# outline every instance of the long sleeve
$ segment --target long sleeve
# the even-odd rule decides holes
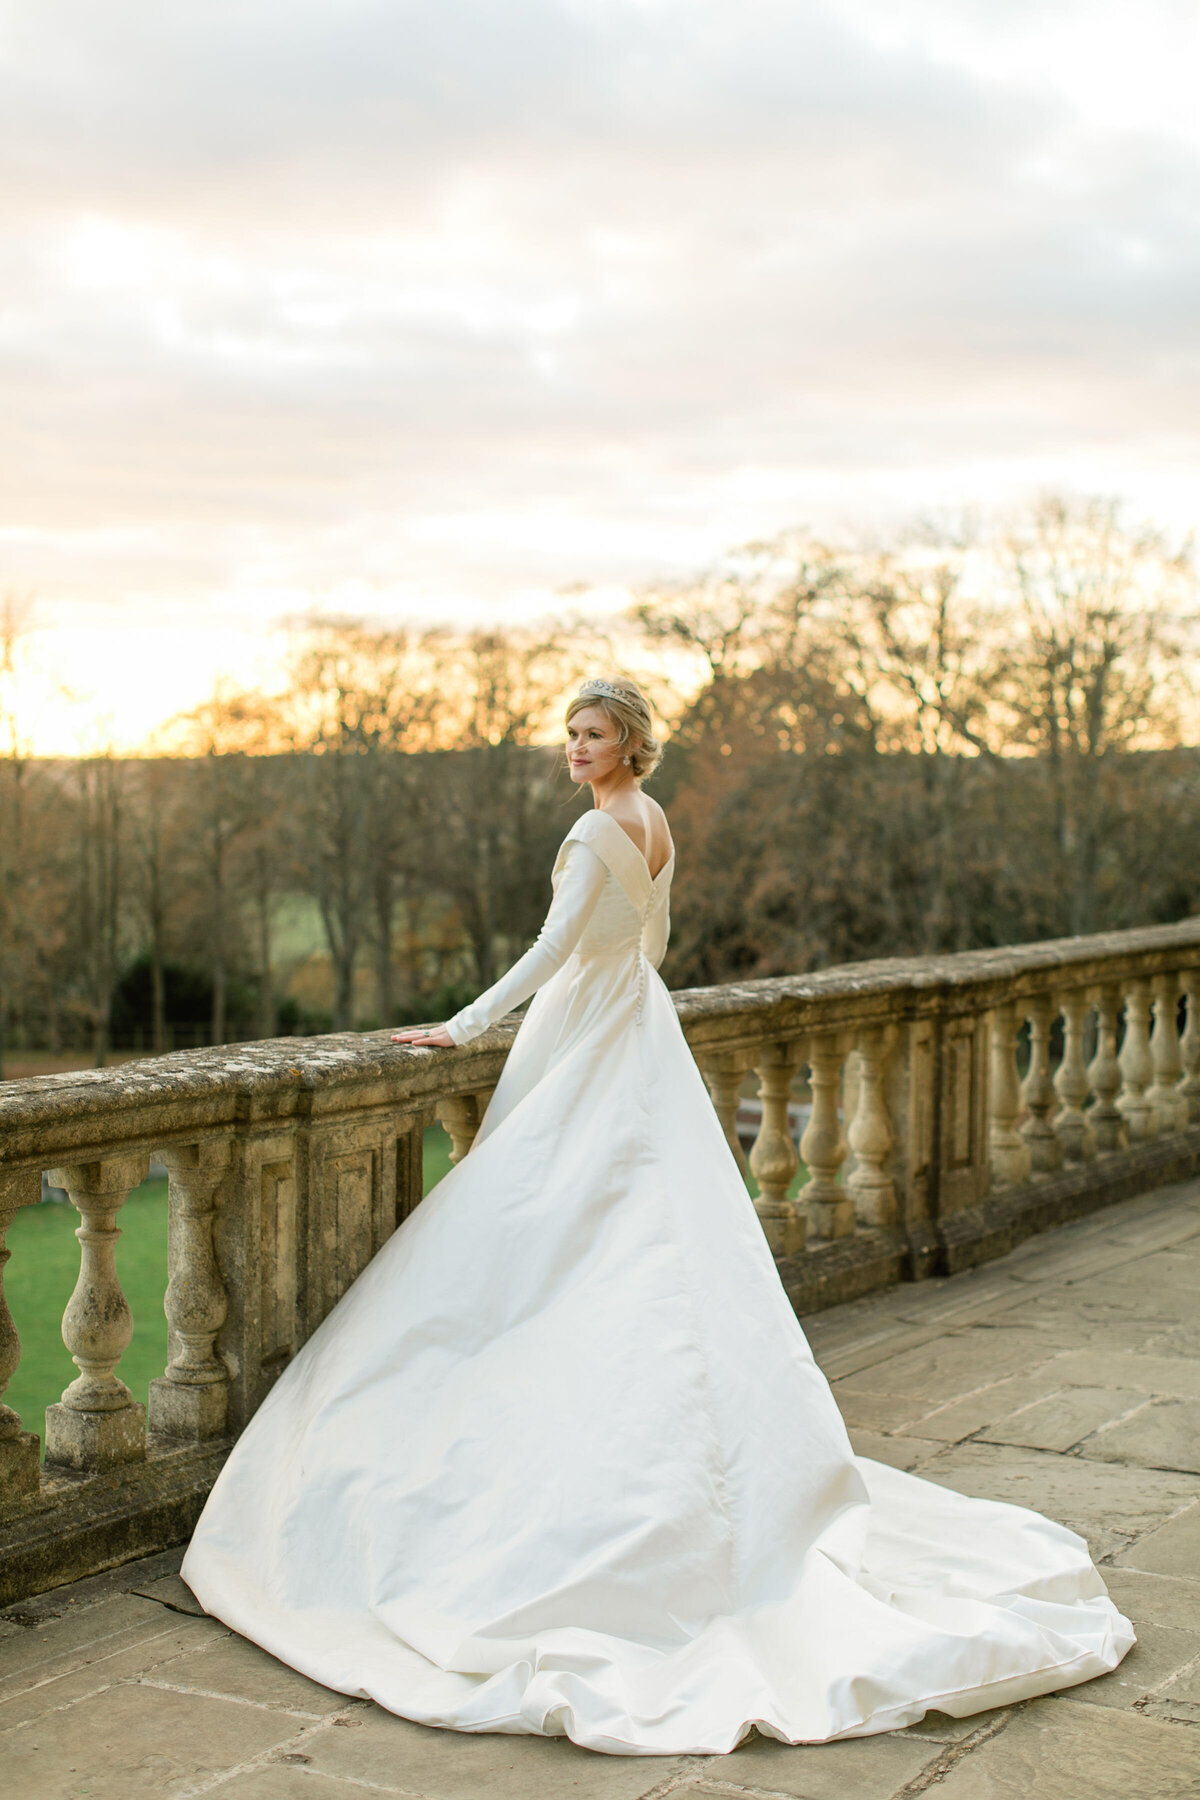
[[[447,1022],[446,1029],[456,1046],[469,1042],[532,995],[561,968],[578,943],[604,888],[608,872],[600,858],[581,841],[569,841],[562,871],[547,917],[534,944],[497,983]]]

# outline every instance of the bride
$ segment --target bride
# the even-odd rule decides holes
[[[853,1454],[840,1414],[781,1287],[758,1220],[656,968],[665,953],[674,855],[664,813],[640,788],[660,757],[645,698],[629,680],[587,681],[566,712],[571,779],[591,785],[594,804],[571,828],[554,864],[554,899],[537,943],[499,983],[441,1028],[395,1034],[395,1041],[427,1049],[463,1044],[534,995],[470,1154],[416,1209],[289,1366],[236,1445],[210,1497],[182,1573],[208,1611],[316,1681],[427,1724],[472,1731],[565,1735],[600,1752],[653,1755],[729,1752],[752,1727],[786,1742],[816,1742],[902,1728],[933,1708],[961,1716],[1075,1684],[1113,1669],[1134,1641],[1076,1534],[1026,1509],[965,1497]]]

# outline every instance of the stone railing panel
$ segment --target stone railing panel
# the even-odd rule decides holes
[[[932,1273],[937,1264],[938,1248],[935,1225],[937,1183],[935,1127],[935,1077],[938,1053],[938,1020],[927,1017],[897,1023],[897,1042],[887,1065],[887,1095],[889,1120],[893,1133],[892,1165],[897,1197],[898,1225],[906,1242],[909,1271],[915,1278]]]
[[[0,1084],[0,1274],[7,1259],[3,1235],[17,1209],[38,1199],[42,1169],[54,1169],[80,1216],[80,1274],[62,1328],[80,1373],[46,1417],[47,1466],[39,1479],[37,1426],[0,1404],[0,1602],[180,1539],[186,1532],[228,1447],[291,1358],[422,1196],[424,1127],[441,1118],[456,1162],[469,1153],[515,1033],[510,1021],[467,1047],[436,1053],[391,1045],[387,1032],[268,1043],[161,1058],[111,1071]],[[740,1095],[756,1081],[762,1120],[748,1161],[758,1184],[757,1209],[793,1303],[803,1312],[908,1277],[953,1270],[1001,1253],[1026,1234],[1200,1165],[1200,919],[1180,925],[955,956],[893,960],[675,995],[676,1008],[739,1166],[747,1163],[735,1129]],[[169,1170],[168,1362],[144,1409],[120,1376],[132,1324],[120,1281],[120,1208],[156,1154]],[[0,1289],[0,1395],[19,1363],[20,1342]],[[798,1145],[792,1128],[796,1102],[806,1093],[812,1106]],[[808,1179],[789,1198],[802,1160]]]

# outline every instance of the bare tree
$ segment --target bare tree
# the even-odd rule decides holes
[[[722,697],[736,693],[736,684],[761,669],[801,670],[827,638],[825,627],[840,590],[841,567],[832,551],[801,533],[786,533],[773,540],[750,543],[730,552],[697,579],[645,590],[630,615],[648,642],[682,652],[691,664],[692,681],[684,677],[676,686],[680,714],[692,708],[698,675],[708,696],[708,717],[718,716]]]
[[[562,756],[543,744],[556,728],[557,712],[576,668],[569,648],[556,635],[492,631],[457,638],[446,634],[429,642],[445,707],[440,724],[441,740],[453,754],[442,758],[435,777],[437,816],[424,841],[439,887],[459,908],[474,955],[479,985],[487,986],[496,978],[500,948],[511,955],[533,936],[545,911],[544,874],[537,875],[566,826],[564,810],[575,796],[562,788],[562,810],[554,805],[554,777]]]
[[[263,761],[280,736],[276,707],[262,696],[219,685],[209,702],[171,722],[166,735],[193,758],[196,778],[192,849],[200,870],[211,994],[210,1041],[224,1043],[229,1031],[228,1000],[232,956],[242,938],[241,919],[248,892],[254,909],[261,1016],[273,1015],[271,955],[271,913],[279,858],[275,855],[273,794]]]
[[[172,841],[172,803],[179,782],[172,782],[172,767],[160,759],[150,759],[140,766],[136,802],[131,810],[131,837],[133,852],[133,888],[141,918],[151,977],[151,1048],[156,1056],[167,1049],[166,993],[165,980],[169,925],[177,890],[179,861],[177,844]]]
[[[105,1066],[110,1048],[112,1003],[121,967],[126,768],[109,752],[83,759],[76,764],[77,808],[75,827],[77,858],[76,915],[78,922],[85,1012],[90,1025],[95,1066]]]
[[[4,1075],[4,1065],[13,1014],[19,1003],[28,952],[27,903],[29,845],[27,825],[29,772],[28,749],[19,720],[18,663],[20,641],[27,628],[28,610],[10,593],[0,600],[0,1080]]]
[[[1096,929],[1102,851],[1108,831],[1108,777],[1115,758],[1137,749],[1161,749],[1181,741],[1186,662],[1195,627],[1196,582],[1190,541],[1173,545],[1157,527],[1125,525],[1118,503],[1104,500],[1074,501],[1053,495],[1041,500],[1028,521],[1011,528],[1000,547],[1001,564],[1019,613],[1022,630],[1004,660],[1005,694],[1014,745],[1034,752],[1045,771],[1053,814],[1054,839],[1072,933]]]
[[[295,865],[318,902],[334,972],[334,1018],[337,1029],[349,1029],[354,1021],[356,971],[366,947],[374,939],[377,1006],[384,1020],[392,1014],[396,907],[405,883],[417,797],[405,757],[436,742],[444,703],[423,638],[404,629],[372,628],[356,620],[319,619],[308,622],[294,657],[289,702],[292,747],[302,756],[299,766],[305,797],[304,843],[296,845]]]
[[[841,576],[843,603],[835,619],[840,674],[870,718],[875,747],[891,757],[913,757],[924,817],[904,820],[923,852],[919,860],[906,856],[907,872],[920,868],[923,893],[919,947],[926,952],[964,948],[975,939],[965,840],[967,774],[972,758],[997,756],[1003,748],[997,716],[995,637],[1004,637],[1003,626],[967,589],[965,546],[947,546],[943,540],[934,546],[913,541],[895,550],[847,562]]]

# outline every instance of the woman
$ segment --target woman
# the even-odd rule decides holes
[[[422,1049],[465,1043],[535,994],[471,1151],[394,1236],[288,1368],[234,1449],[199,1524],[182,1572],[208,1610],[315,1680],[426,1723],[464,1730],[562,1734],[602,1752],[645,1754],[728,1752],[753,1725],[784,1741],[807,1742],[893,1730],[936,1708],[962,1716],[1085,1680],[1114,1668],[1134,1640],[1076,1535],[1023,1509],[969,1498],[854,1456],[835,1403],[779,1283],[762,1231],[656,969],[666,949],[673,852],[663,811],[640,790],[659,757],[646,700],[631,681],[588,681],[566,713],[571,779],[591,786],[595,805],[571,829],[555,863],[553,903],[538,942],[497,985],[443,1027],[394,1037]]]

